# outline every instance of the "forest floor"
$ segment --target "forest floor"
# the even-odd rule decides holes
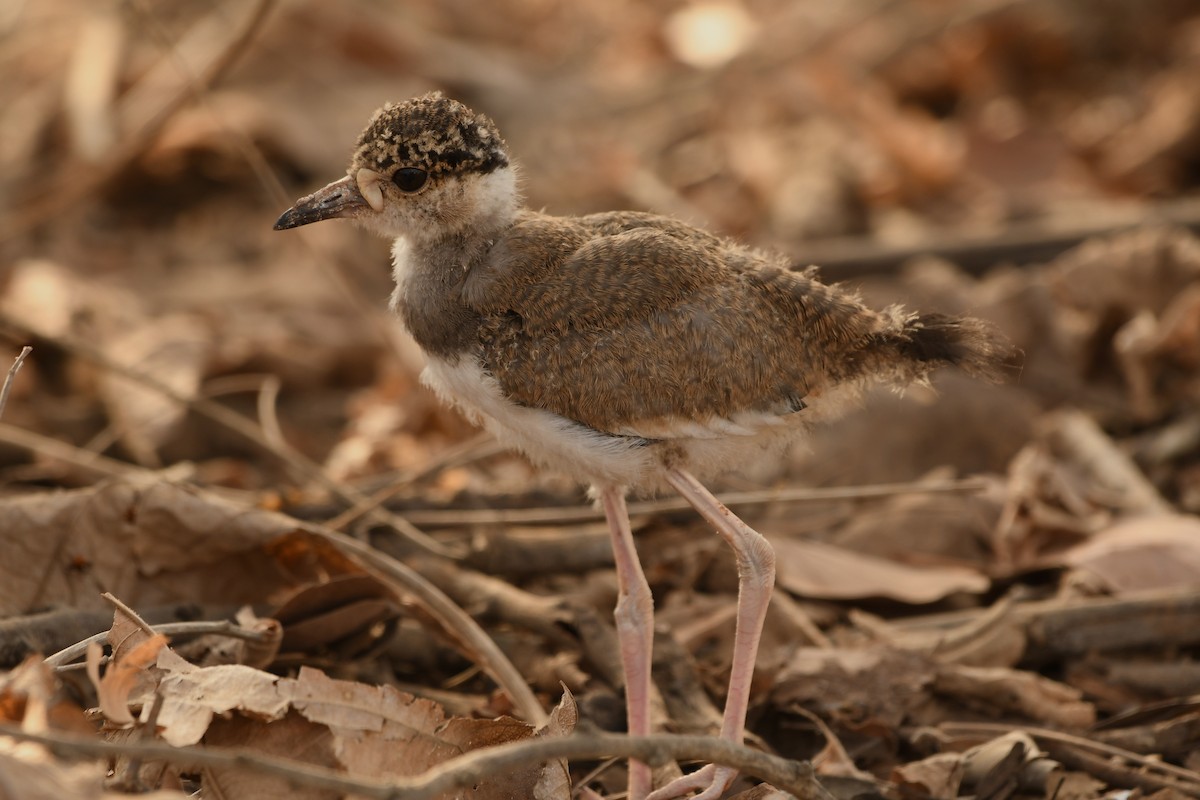
[[[357,133],[380,104],[438,88],[494,118],[519,163],[527,203],[559,215],[628,208],[662,212],[789,257],[857,288],[869,303],[979,316],[996,324],[1021,352],[1020,364],[997,386],[946,373],[902,395],[880,392],[785,456],[712,488],[777,548],[779,574],[753,684],[747,746],[718,753],[744,769],[729,798],[818,797],[802,761],[836,798],[1200,797],[1200,105],[1200,8],[1183,0],[845,0],[704,0],[690,4],[628,0],[96,2],[10,2],[0,14],[0,374],[29,346],[0,403],[0,798],[189,797],[621,797],[628,755],[657,753],[659,779],[693,768],[712,741],[674,737],[656,745],[603,735],[624,730],[622,683],[612,618],[616,587],[606,525],[582,488],[501,448],[420,386],[421,354],[386,309],[391,283],[387,243],[341,222],[276,234],[271,223],[296,198],[342,175]],[[712,736],[718,728],[731,654],[737,573],[722,540],[675,498],[631,499],[630,511],[657,610],[654,723],[664,734]]]

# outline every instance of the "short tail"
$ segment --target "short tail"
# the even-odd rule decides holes
[[[983,320],[967,317],[956,317],[933,313],[901,318],[898,328],[893,327],[879,334],[897,357],[898,377],[904,380],[922,379],[932,370],[941,366],[956,367],[971,375],[995,382],[1000,381],[1007,369],[1013,366],[1015,351],[1002,334]]]

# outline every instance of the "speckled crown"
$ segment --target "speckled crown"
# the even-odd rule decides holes
[[[488,173],[509,164],[506,146],[494,124],[489,118],[438,92],[432,92],[399,104],[389,103],[376,112],[359,138],[351,163],[350,175],[363,166],[379,172],[387,172],[394,166],[418,167],[434,175],[469,172]]]

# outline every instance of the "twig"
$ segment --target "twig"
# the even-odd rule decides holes
[[[286,441],[281,428],[276,411],[278,397],[281,387],[281,381],[277,375],[267,375],[262,382],[257,397],[257,411],[260,426],[266,439],[276,447],[282,446]]]
[[[811,763],[782,758],[714,737],[669,735],[665,734],[635,737],[605,734],[532,739],[474,751],[446,762],[409,781],[396,782],[397,796],[407,800],[428,800],[477,783],[486,782],[488,776],[528,764],[558,759],[579,760],[614,757],[635,758],[654,767],[672,761],[694,760],[735,767],[739,772],[755,776],[803,800],[831,800],[831,795],[816,781]]]
[[[124,477],[150,475],[153,471],[96,453],[92,451],[11,425],[0,422],[0,442],[17,446],[34,453],[38,453],[80,468],[112,477]]]
[[[735,767],[742,773],[757,777],[804,800],[831,800],[831,795],[816,781],[811,764],[778,757],[713,737],[661,735],[634,737],[608,734],[528,739],[491,748],[475,750],[445,762],[419,776],[387,782],[351,778],[342,773],[276,757],[250,754],[244,749],[200,747],[177,748],[163,743],[113,742],[60,732],[34,733],[6,723],[0,726],[0,736],[39,743],[61,756],[107,758],[122,756],[164,761],[188,768],[212,767],[245,769],[282,778],[292,784],[380,800],[430,800],[453,791],[488,781],[488,777],[526,765],[558,759],[637,758],[653,765],[673,760],[698,760]]]
[[[325,527],[337,530],[344,530],[346,526],[377,508],[408,485],[424,479],[445,469],[474,462],[509,450],[493,440],[491,434],[481,433],[465,442],[449,449],[417,470],[403,474],[335,517],[324,523]],[[490,441],[493,447],[484,447]]]
[[[1017,602],[1012,609],[1011,619],[1029,639],[1023,658],[1034,661],[1055,660],[1087,654],[1151,647],[1183,648],[1200,643],[1200,592],[1190,585],[1165,589],[1157,589],[1126,593],[1119,597],[1060,598],[1028,602]],[[926,633],[970,625],[975,629],[975,620],[991,614],[986,609],[940,613],[888,622],[890,628],[907,633]]]
[[[774,503],[824,502],[840,500],[858,500],[909,494],[977,492],[988,488],[990,482],[981,478],[969,478],[959,480],[937,481],[822,488],[803,487],[769,490],[723,493],[718,497],[725,506],[736,507]],[[573,507],[549,507],[509,509],[451,510],[413,510],[405,512],[405,518],[413,523],[433,528],[480,525],[556,525],[603,520],[603,512],[591,506]],[[667,498],[629,503],[630,517],[690,510],[690,506],[682,499]]]
[[[1046,262],[1092,237],[1114,234],[1149,225],[1176,225],[1200,232],[1200,203],[1193,197],[1146,205],[1136,213],[1114,214],[1111,219],[1080,225],[1068,230],[1054,230],[1041,223],[1014,225],[997,235],[942,235],[937,239],[910,245],[894,245],[863,237],[836,239],[793,248],[796,265],[818,264],[825,275],[842,280],[888,271],[909,260],[924,255],[937,256],[953,262],[967,273],[979,274],[1001,262],[1024,264]]]
[[[182,404],[244,438],[322,487],[350,506],[366,499],[360,493],[333,480],[322,467],[285,442],[275,443],[270,441],[253,421],[206,397],[191,395],[179,391],[140,369],[121,363],[92,345],[70,336],[50,336],[35,330],[27,324],[6,313],[0,312],[0,325],[19,332],[23,335],[39,338],[111,372],[136,382],[175,402]],[[455,558],[456,554],[397,515],[378,508],[370,513],[420,549],[445,557]]]
[[[151,633],[173,636],[221,635],[253,642],[264,642],[273,635],[268,632],[249,629],[227,620],[168,623],[150,626]],[[44,659],[45,664],[56,669],[63,669],[82,654],[91,642],[103,643],[110,632],[106,630],[75,643],[59,651]]]
[[[26,358],[32,351],[32,347],[24,345],[9,369],[0,392],[0,417],[2,417],[10,394],[12,385],[18,372],[23,364]]]
[[[153,636],[155,632],[152,626],[147,623],[140,615],[125,603],[110,592],[102,592],[101,597],[118,611],[128,617],[130,621],[138,627],[148,636]]]

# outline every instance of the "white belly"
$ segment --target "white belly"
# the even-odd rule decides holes
[[[768,422],[741,424],[737,433],[728,429],[728,421],[716,420],[704,425],[693,422],[675,425],[670,421],[629,425],[623,436],[608,435],[553,413],[512,403],[503,393],[496,379],[486,373],[477,359],[465,355],[455,363],[431,356],[421,379],[443,399],[463,411],[471,419],[487,428],[499,441],[520,451],[537,464],[567,474],[582,483],[624,486],[642,494],[664,489],[663,472],[667,466],[683,468],[703,480],[738,468],[783,448],[805,429],[799,421],[780,425],[778,416]]]

